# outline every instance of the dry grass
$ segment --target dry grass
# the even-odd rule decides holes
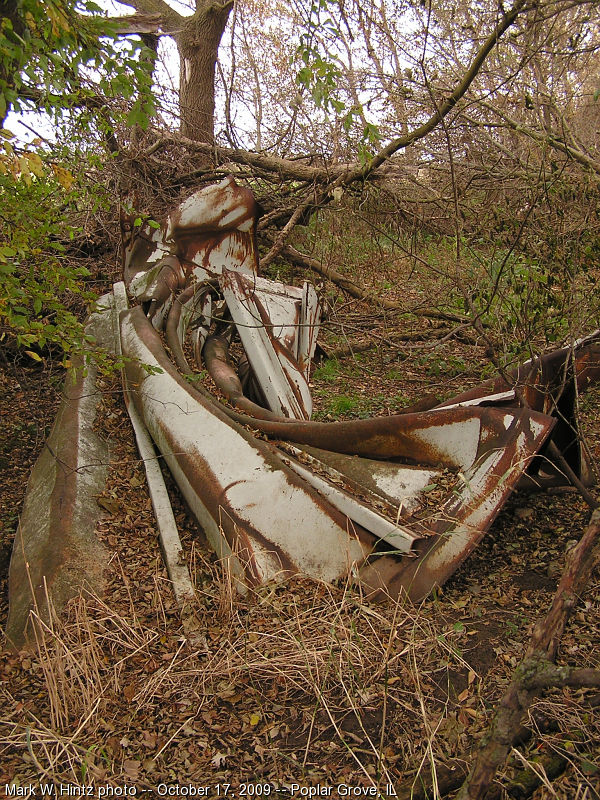
[[[187,736],[186,730],[207,709],[224,704],[254,741],[283,744],[299,771],[315,770],[315,750],[322,750],[324,732],[336,751],[335,762],[371,785],[395,782],[389,766],[405,758],[391,744],[398,737],[400,720],[426,727],[429,743],[433,735],[423,688],[425,666],[453,653],[451,646],[415,609],[395,602],[377,609],[364,603],[348,586],[336,587],[299,578],[291,586],[270,585],[245,600],[233,595],[219,565],[212,565],[214,590],[199,592],[195,621],[206,637],[204,646],[195,647],[165,618],[163,626],[145,624],[131,614],[123,615],[95,596],[82,596],[70,604],[66,620],[44,623],[36,616],[36,651],[20,661],[18,686],[2,687],[8,713],[1,716],[3,753],[21,750],[24,762],[19,779],[80,780],[84,763],[89,778],[123,780],[126,762],[140,760],[136,781],[141,779],[141,759],[103,759],[101,753],[107,748],[106,720],[119,718],[126,737],[146,720],[153,731],[154,711],[175,699],[187,711],[179,725],[165,741],[156,740],[144,767],[150,775],[159,774]],[[268,770],[273,779],[285,780],[295,777],[273,764]],[[36,705],[18,703],[19,689],[37,697]],[[207,744],[216,721],[209,717],[204,726]],[[415,752],[412,745],[405,753],[411,760]]]
[[[140,464],[122,405],[109,393],[101,423],[113,442],[114,463],[107,492],[119,508],[100,524],[99,536],[114,555],[107,569],[108,591],[103,598],[83,594],[74,600],[61,620],[36,621],[36,647],[18,654],[3,651],[0,661],[0,782],[131,785],[152,790],[161,782],[209,784],[257,781],[283,787],[294,781],[306,786],[347,784],[368,787],[433,785],[434,798],[443,767],[461,765],[485,731],[494,708],[526,646],[533,621],[547,609],[567,542],[581,535],[586,510],[575,496],[513,498],[475,553],[443,591],[417,607],[391,600],[376,606],[366,603],[352,585],[333,586],[298,577],[283,584],[269,584],[242,598],[237,592],[228,570],[209,553],[195,525],[174,494],[175,512],[197,593],[193,613],[183,621],[178,616],[156,542],[156,530]],[[478,343],[462,341],[414,319],[409,332],[423,331],[425,342],[391,340],[410,323],[380,314],[353,301],[334,306],[323,335],[332,347],[374,335],[378,346],[315,381],[316,405],[326,417],[337,394],[356,401],[348,415],[391,412],[430,391],[452,394],[478,380],[485,361]],[[563,690],[545,695],[531,711],[532,741],[512,757],[500,779],[500,796],[526,760],[541,774],[537,798],[592,800],[600,772],[600,727],[588,692]],[[600,585],[592,585],[566,634],[560,657],[563,663],[598,667]],[[380,289],[385,278],[402,297],[409,285],[412,306],[430,297],[416,282],[411,265],[392,258],[379,266]],[[600,393],[581,400],[589,446],[598,460],[600,442],[597,423]],[[557,751],[565,755],[569,766],[562,777],[547,780],[538,756]]]
[[[328,783],[383,787],[436,776],[436,767],[455,762],[484,730],[494,696],[494,682],[484,683],[470,662],[468,649],[473,630],[448,621],[439,604],[429,602],[420,608],[393,601],[377,607],[367,604],[347,585],[337,587],[300,577],[285,585],[267,585],[246,599],[234,594],[221,565],[195,552],[195,566],[212,579],[198,591],[194,627],[202,632],[202,640],[189,638],[167,613],[151,619],[135,612],[135,598],[123,612],[94,596],[82,595],[70,604],[66,618],[46,623],[36,618],[36,646],[32,652],[4,658],[12,683],[2,683],[3,711],[0,720],[0,763],[11,764],[11,780],[119,786],[126,781],[148,790],[162,782],[226,780],[235,785],[253,778],[277,785]],[[544,747],[566,750],[573,776],[581,778],[582,799],[600,732],[585,708],[585,692],[542,700],[533,717],[560,720],[560,730],[540,734]],[[503,661],[493,672],[499,688],[508,677],[512,664]],[[451,685],[458,673],[467,677],[458,704]],[[527,752],[507,768],[507,779],[532,755]],[[547,797],[561,796],[548,780]],[[578,740],[568,738],[565,731],[580,731]],[[159,595],[169,587],[158,582]],[[543,767],[533,763],[544,780]]]
[[[444,767],[460,765],[486,730],[492,711],[524,650],[533,621],[548,606],[553,583],[544,571],[560,562],[566,543],[580,533],[586,520],[582,504],[572,496],[514,498],[477,551],[444,590],[418,607],[390,600],[377,606],[365,602],[354,586],[324,584],[301,577],[262,587],[243,598],[236,591],[228,570],[208,550],[189,516],[175,498],[175,511],[196,588],[196,601],[189,618],[179,618],[159,555],[151,509],[122,408],[112,399],[111,433],[118,445],[107,491],[127,500],[101,526],[100,534],[114,554],[107,570],[108,590],[104,598],[81,594],[60,620],[36,621],[36,646],[29,652],[3,653],[0,662],[0,782],[45,782],[123,786],[124,782],[152,791],[159,783],[233,784],[253,780],[284,787],[294,781],[304,785],[419,786],[423,781],[435,784]],[[507,785],[527,760],[544,776],[537,756],[557,750],[567,755],[567,773],[538,790],[538,797],[592,800],[591,788],[598,783],[600,731],[595,710],[589,707],[589,693],[568,690],[546,694],[532,712],[532,728],[550,719],[507,765],[500,783]],[[595,584],[565,635],[561,659],[576,666],[598,666],[600,592]],[[597,452],[593,420],[597,407],[593,396],[585,401],[590,447]]]

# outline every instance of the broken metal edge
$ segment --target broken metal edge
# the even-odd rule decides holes
[[[167,357],[159,338],[139,307],[121,315],[122,352],[132,360],[125,366],[133,401],[175,477],[185,497],[218,554],[230,554],[237,563],[238,572],[250,586],[299,571],[329,582],[346,575],[369,555],[374,545],[374,537],[359,525],[354,525],[317,492],[283,463],[276,448],[231,421],[218,405],[197,394],[177,372]],[[138,363],[159,367],[163,374],[148,375]]]
[[[488,449],[462,477],[462,491],[448,498],[431,526],[434,537],[419,540],[415,545],[416,558],[405,561],[389,578],[388,587],[392,596],[404,590],[412,601],[420,601],[438,586],[442,586],[466,559],[482,539],[512,492],[516,488],[523,473],[553,429],[556,420],[540,413],[511,409],[512,421],[510,425],[513,434],[510,442]]]
[[[194,598],[194,590],[168,493],[160,467],[157,454],[149,433],[131,400],[126,377],[123,372],[122,378],[125,403],[133,428],[139,453],[144,465],[150,495],[158,527],[158,536],[163,558],[178,606],[183,610]],[[128,309],[128,302],[124,283],[120,282],[113,285],[114,301],[114,324],[119,355],[121,353],[119,318],[120,314]]]
[[[585,486],[595,484],[596,477],[579,435],[576,409],[577,395],[591,384],[600,380],[600,329],[573,342],[571,346],[564,347],[530,359],[512,370],[504,376],[493,378],[439,404],[436,409],[462,407],[475,404],[484,406],[525,407],[550,415],[558,421],[550,437],[572,470]],[[554,486],[564,486],[570,483],[560,467],[552,458],[546,455],[543,448],[522,478],[519,488],[530,490],[541,490]]]

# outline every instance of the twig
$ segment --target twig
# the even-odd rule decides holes
[[[458,794],[456,800],[479,800],[483,798],[498,769],[505,761],[511,749],[514,731],[519,727],[522,716],[533,700],[540,688],[561,685],[556,672],[559,668],[550,663],[555,658],[559,642],[570,614],[577,602],[578,597],[585,587],[593,570],[600,562],[600,547],[594,545],[600,531],[600,509],[593,512],[589,525],[580,541],[567,555],[567,563],[548,614],[536,624],[529,647],[523,660],[515,671],[512,681],[499,704],[488,733],[484,738],[474,766]],[[588,670],[575,670],[580,675]]]
[[[311,206],[319,205],[321,198],[310,200],[305,198],[296,208],[288,221],[278,234],[272,246],[265,256],[261,259],[260,264],[262,270],[271,263],[281,252],[284,247],[286,241],[300,219]]]
[[[593,509],[599,508],[600,504],[578,477],[571,468],[555,443],[551,440],[548,444],[547,451],[552,457],[562,470],[571,483],[578,491],[589,506]]]
[[[332,268],[322,264],[316,259],[303,254],[291,246],[287,245],[282,248],[281,253],[290,261],[302,267],[310,269],[327,278],[349,294],[359,299],[367,300],[387,310],[398,311],[420,317],[447,320],[454,322],[463,323],[468,322],[464,317],[454,314],[438,311],[434,309],[410,309],[395,301],[386,299],[364,289],[343,275]]]

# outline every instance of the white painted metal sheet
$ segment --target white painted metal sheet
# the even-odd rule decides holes
[[[254,531],[252,550],[261,582],[277,577],[283,568],[276,550],[282,551],[296,568],[319,579],[333,580],[346,574],[353,563],[362,561],[370,550],[353,534],[351,525],[338,524],[300,483],[291,481],[284,467],[276,468],[262,457],[259,447],[238,433],[233,425],[216,416],[193,396],[169,373],[146,375],[136,394],[146,425],[174,474],[187,500],[205,529],[217,551],[227,548],[213,514],[207,508],[207,498],[199,496],[192,486],[198,474],[213,487],[222,487],[219,494],[222,513],[238,520],[241,528]],[[123,354],[154,367],[160,366],[152,352],[138,336],[129,315],[124,315],[121,324]]]
[[[375,536],[391,545],[400,553],[405,554],[411,552],[414,541],[420,537],[399,523],[395,523],[370,508],[365,501],[361,501],[315,472],[311,468],[292,458],[282,455],[282,460],[309,483],[313,486],[330,502],[350,519],[368,530]],[[338,472],[337,479],[343,481],[343,476]],[[335,471],[329,468],[330,475]]]
[[[265,327],[265,312],[260,309],[259,304],[268,297],[272,305],[278,305],[280,314],[285,305],[275,302],[276,292],[267,293],[256,288],[260,279],[248,278],[233,271],[224,271],[220,281],[221,288],[254,372],[271,410],[283,416],[300,420],[309,418],[312,408],[312,401],[309,388],[304,374],[287,354],[278,341],[274,342],[272,332]],[[273,320],[273,327],[281,334],[285,329],[285,321],[281,318]]]

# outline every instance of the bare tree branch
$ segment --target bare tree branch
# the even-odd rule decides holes
[[[347,181],[363,179],[392,155],[399,150],[407,147],[430,133],[447,115],[464,95],[479,72],[487,57],[497,44],[499,39],[516,20],[521,12],[528,10],[525,0],[517,0],[511,9],[502,16],[502,18],[480,48],[462,79],[451,94],[437,107],[435,113],[423,124],[409,133],[392,141],[368,162],[363,168],[356,171]]]
[[[560,669],[550,663],[555,658],[559,642],[570,614],[576,605],[579,595],[586,585],[592,572],[600,562],[600,547],[595,543],[600,531],[600,511],[596,510],[592,515],[589,525],[578,544],[568,553],[566,566],[548,614],[536,624],[525,657],[515,672],[512,681],[499,704],[488,733],[484,738],[476,762],[458,794],[456,800],[482,800],[499,767],[504,763],[510,751],[515,730],[519,727],[523,713],[528,708],[539,689],[561,684],[560,680],[568,681],[569,677],[579,677],[590,670],[564,670],[561,679]],[[594,676],[585,676],[595,685]]]
[[[137,14],[115,18],[111,18],[110,22],[114,32],[122,35],[145,34],[156,34],[165,33],[162,24],[163,18],[157,14],[151,14],[139,13]]]
[[[165,22],[170,27],[180,26],[184,21],[185,17],[181,15],[164,0],[125,0],[124,4],[134,8],[139,14],[154,16],[160,16]]]
[[[348,167],[339,167],[332,168],[316,167],[300,160],[296,161],[240,149],[232,149],[198,142],[176,133],[156,132],[163,144],[179,144],[184,146],[192,152],[196,152],[215,155],[220,161],[244,164],[260,170],[278,175],[282,178],[310,182],[324,182],[343,174],[348,171]]]
[[[517,0],[511,9],[503,15],[500,21],[481,46],[468,69],[455,89],[436,109],[435,113],[423,124],[409,133],[392,141],[365,165],[355,163],[326,168],[252,152],[210,146],[199,143],[185,137],[172,134],[161,134],[162,138],[185,145],[200,152],[213,154],[221,159],[250,165],[279,175],[289,179],[307,181],[333,181],[333,186],[348,185],[359,180],[364,180],[395,153],[426,136],[437,127],[467,91],[480,70],[487,57],[497,44],[499,39],[514,22],[521,13],[527,10],[526,0]],[[141,6],[147,3],[152,4],[155,0],[135,0]]]
[[[269,265],[281,252],[287,239],[295,226],[301,218],[310,207],[320,203],[323,198],[319,198],[316,202],[312,197],[303,201],[295,210],[288,221],[278,234],[272,246],[266,255],[261,259],[260,264],[262,269]]]
[[[567,667],[560,667],[548,662],[540,673],[534,674],[528,684],[528,688],[540,690],[542,689],[566,687],[579,688],[588,688],[600,686],[600,670],[588,668],[578,669]]]
[[[543,133],[537,131],[515,120],[497,108],[487,103],[482,103],[483,106],[498,116],[512,129],[516,132],[524,134],[538,143],[547,145],[566,154],[571,158],[597,174],[600,174],[600,162],[593,159],[574,146],[568,144],[556,134],[551,132]]]

